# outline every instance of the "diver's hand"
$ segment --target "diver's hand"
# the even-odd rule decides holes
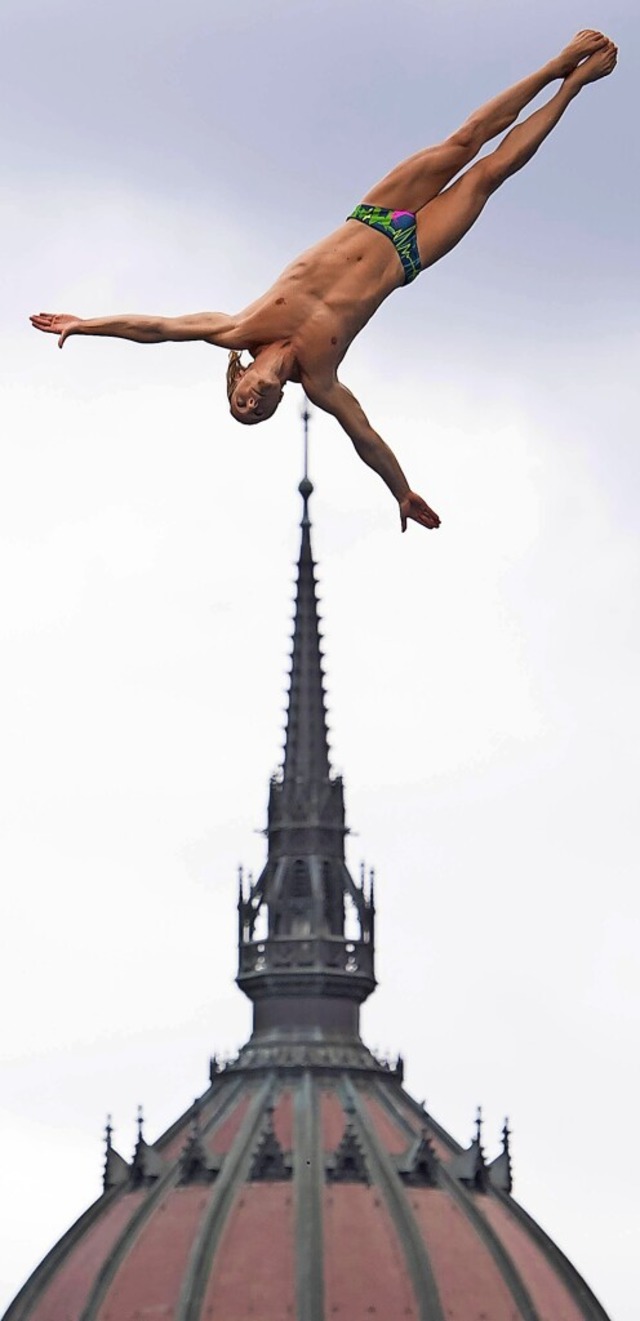
[[[417,493],[410,491],[399,503],[402,533],[406,532],[407,521],[411,519],[430,529],[440,527],[440,518]]]
[[[67,337],[77,331],[81,324],[81,318],[67,314],[53,314],[41,312],[30,317],[31,324],[37,329],[45,333],[58,334],[58,347],[62,348]]]

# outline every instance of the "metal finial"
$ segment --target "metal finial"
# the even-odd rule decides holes
[[[106,1148],[107,1152],[111,1150],[113,1129],[112,1124],[112,1118],[111,1114],[108,1114],[106,1119],[105,1134]]]
[[[305,395],[305,400],[301,416],[303,423],[303,477],[299,485],[298,489],[304,500],[304,522],[308,521],[308,511],[307,506],[308,500],[313,491],[313,486],[308,476],[309,432],[310,413],[308,400]]]
[[[137,1119],[136,1119],[138,1131],[138,1141],[142,1141],[143,1137],[143,1126],[144,1120],[143,1113],[143,1109],[142,1105],[139,1105],[137,1111]]]
[[[478,1105],[476,1119],[476,1140],[479,1146],[481,1145],[482,1129],[482,1107]]]
[[[310,412],[308,398],[305,396],[303,408],[301,416],[303,421],[304,430],[303,471],[303,477],[308,479],[308,449]]]
[[[509,1122],[508,1117],[505,1119],[502,1131],[503,1149],[505,1153],[509,1154],[511,1131],[509,1127]]]

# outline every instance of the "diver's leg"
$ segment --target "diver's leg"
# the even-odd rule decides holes
[[[560,54],[541,68],[502,93],[471,114],[462,126],[442,143],[424,149],[402,162],[370,190],[362,200],[366,204],[378,205],[386,208],[418,211],[436,197],[455,175],[473,159],[484,144],[513,124],[524,107],[554,80],[566,77],[581,61],[605,44],[606,38],[599,32],[585,31],[579,33]]]
[[[451,250],[466,234],[480,214],[489,197],[505,180],[518,171],[529,161],[558,122],[570,103],[586,83],[605,76],[615,68],[617,49],[611,41],[573,71],[564,81],[558,91],[548,103],[510,131],[496,150],[472,166],[466,173],[419,212],[417,235],[422,267],[432,265]]]

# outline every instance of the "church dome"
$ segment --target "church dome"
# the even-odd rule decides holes
[[[362,1045],[335,1042],[312,1045],[308,1040],[248,1049],[234,1064],[213,1075],[211,1087],[194,1107],[151,1147],[140,1137],[130,1166],[108,1145],[104,1192],[46,1258],[7,1313],[6,1321],[129,1321],[139,1318],[226,1321],[340,1320],[505,1321],[604,1321],[605,1313],[571,1264],[510,1195],[508,1135],[498,1159],[487,1165],[477,1136],[465,1151],[402,1089],[400,1069],[375,1060]]]
[[[10,1306],[4,1321],[331,1321],[605,1321],[606,1313],[571,1263],[513,1198],[509,1130],[505,1123],[500,1152],[486,1160],[480,1115],[472,1141],[463,1149],[403,1087],[403,1063],[379,1060],[363,1045],[359,1029],[359,1007],[375,988],[375,909],[373,876],[352,879],[344,856],[345,818],[342,780],[330,772],[315,580],[308,507],[313,487],[306,477],[300,488],[303,510],[284,765],[269,787],[267,860],[256,883],[240,881],[238,901],[239,986],[253,1003],[253,1034],[232,1063],[211,1062],[209,1090],[157,1141],[148,1144],[140,1116],[135,1154],[129,1163],[114,1148],[108,1123],[103,1193],[49,1253]]]

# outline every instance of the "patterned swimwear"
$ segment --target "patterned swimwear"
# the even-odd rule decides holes
[[[409,211],[386,209],[375,205],[358,204],[347,219],[355,219],[387,236],[393,244],[397,252],[405,274],[404,284],[408,284],[421,273],[421,266],[417,240],[417,232],[416,215]]]

